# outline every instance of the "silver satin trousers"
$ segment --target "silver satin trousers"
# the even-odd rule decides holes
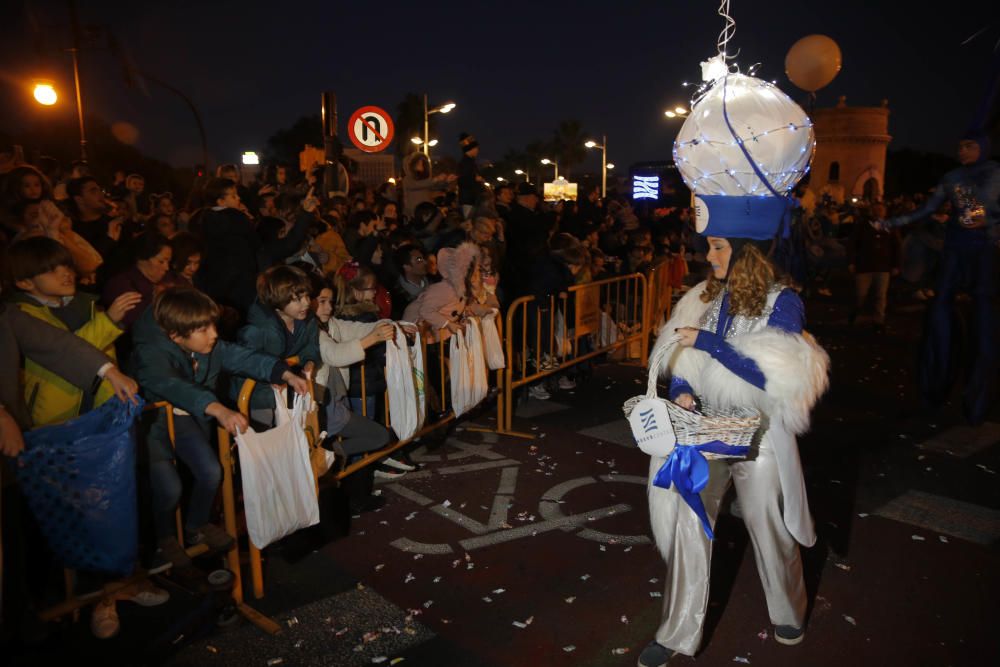
[[[803,627],[807,602],[799,546],[786,528],[783,520],[778,470],[773,452],[763,447],[755,460],[733,463],[710,461],[710,480],[701,495],[713,529],[721,502],[731,480],[735,485],[740,507],[753,547],[755,560],[764,591],[770,619],[773,624]],[[654,487],[653,491],[661,495],[656,501],[666,503],[666,521],[673,526],[661,526],[661,552],[665,554],[667,567],[662,622],[655,636],[657,643],[681,653],[693,656],[700,645],[708,602],[712,544],[705,534],[695,513],[675,490]]]

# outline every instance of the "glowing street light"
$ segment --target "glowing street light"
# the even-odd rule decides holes
[[[35,83],[33,91],[34,99],[40,104],[46,106],[51,106],[57,103],[58,97],[56,90],[51,82],[43,81],[39,81]]]
[[[615,168],[615,165],[612,163],[607,163],[605,167],[607,170],[611,170]]]
[[[668,118],[683,117],[687,115],[688,111],[683,107],[678,106],[671,110],[666,110],[663,114]]]
[[[423,142],[413,142],[423,146],[423,151],[425,155],[429,157],[429,147],[436,145],[437,141],[429,139],[429,114],[438,113],[446,114],[456,108],[456,103],[450,102],[432,108],[428,108],[427,94],[423,94],[424,123]]]
[[[607,171],[609,167],[606,160],[607,155],[606,154],[606,135],[602,137],[602,143],[599,144],[592,140],[589,140],[584,144],[586,148],[600,148],[602,152],[602,198],[606,198],[606,189]]]
[[[554,166],[554,179],[556,180],[559,178],[558,173],[558,164],[554,161],[547,158],[544,158],[539,161],[543,165],[550,165]]]

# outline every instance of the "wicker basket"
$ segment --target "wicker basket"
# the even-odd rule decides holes
[[[720,441],[731,446],[750,446],[760,426],[761,420],[759,411],[750,408],[718,409],[703,404],[700,412],[687,410],[666,399],[659,398],[657,394],[657,379],[661,365],[673,350],[679,338],[675,336],[665,345],[658,349],[649,364],[647,394],[631,398],[622,406],[627,419],[637,403],[648,398],[657,399],[665,404],[678,442],[687,445],[697,445],[715,441]],[[709,459],[736,458],[746,458],[705,452],[705,457]]]

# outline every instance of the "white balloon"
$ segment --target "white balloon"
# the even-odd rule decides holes
[[[751,195],[772,196],[771,192],[755,171],[741,147],[740,142],[777,193],[783,195],[790,191],[808,170],[815,148],[815,136],[812,122],[803,109],[771,83],[741,74],[729,74],[721,79],[696,102],[677,136],[674,146],[675,162],[686,184],[695,194],[742,196]],[[726,102],[724,115],[723,94]]]

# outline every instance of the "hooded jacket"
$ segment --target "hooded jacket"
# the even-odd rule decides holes
[[[153,309],[149,308],[138,320],[133,330],[135,376],[149,402],[166,401],[193,417],[208,434],[211,419],[204,413],[209,404],[219,401],[217,394],[220,374],[224,371],[278,384],[288,367],[284,360],[219,339],[209,354],[188,353],[170,339],[153,318]],[[173,457],[166,430],[166,421],[161,410],[148,439],[151,460],[169,460]]]
[[[429,165],[425,177],[421,178],[415,174],[414,166],[416,161],[428,159],[417,150],[403,159],[403,167],[404,177],[402,182],[404,203],[403,212],[409,219],[415,215],[415,209],[419,204],[432,201],[436,192],[444,191],[447,187],[432,177]]]
[[[479,248],[475,243],[465,242],[454,248],[442,248],[438,253],[438,270],[443,279],[439,282],[429,285],[404,311],[404,320],[415,323],[422,320],[428,322],[437,334],[437,339],[445,340],[451,336],[446,327],[449,322],[458,322],[464,313],[467,299],[465,282],[470,268],[479,258]]]
[[[237,336],[237,342],[246,347],[283,360],[293,357],[298,357],[298,365],[303,366],[311,360],[317,368],[322,363],[319,346],[318,320],[310,313],[306,320],[293,322],[293,331],[289,331],[275,311],[255,301],[248,310],[248,323],[241,328]],[[257,385],[251,394],[250,409],[275,409],[274,393],[267,386]],[[244,375],[236,375],[231,379],[230,396],[234,400],[238,397],[243,384],[248,377]]]
[[[35,362],[31,357],[26,356],[24,370],[25,400],[34,426],[60,423],[79,415],[86,399],[89,407],[98,407],[115,394],[108,381],[102,381],[95,392],[81,390],[63,378]],[[50,325],[72,333],[101,351],[111,359],[115,359],[114,341],[123,333],[106,314],[97,308],[95,297],[79,292],[68,304],[57,310],[66,311],[58,315],[50,307],[19,291],[12,298],[20,310]]]

